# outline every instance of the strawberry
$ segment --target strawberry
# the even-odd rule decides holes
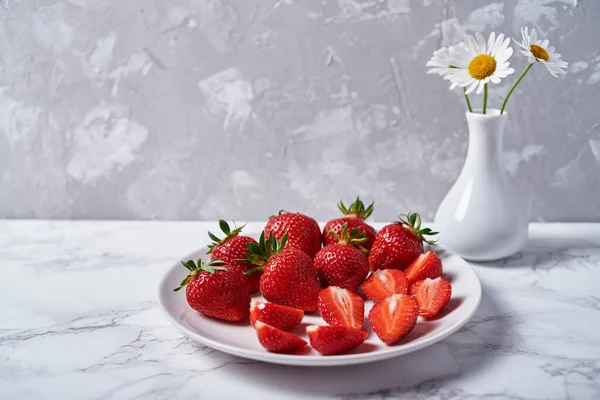
[[[357,294],[349,290],[333,286],[328,287],[319,291],[318,305],[318,309],[321,316],[329,325],[351,327],[357,329],[361,329],[363,324],[364,314],[364,300]]]
[[[367,332],[355,328],[338,326],[321,326],[311,325],[306,328],[310,343],[313,348],[323,355],[331,355],[340,354],[351,350],[363,343],[367,336]]]
[[[386,269],[382,270],[376,270],[366,279],[362,286],[363,291],[367,297],[374,302],[378,302],[394,294],[407,294],[409,285],[406,277],[403,271],[394,269]]]
[[[425,239],[425,235],[434,235],[438,233],[428,228],[421,229],[421,219],[419,214],[415,214],[401,215],[399,221],[386,226],[380,230],[371,249],[369,257],[370,270],[387,269],[404,269],[416,258],[423,253],[423,241],[430,244],[435,243]]]
[[[442,263],[438,256],[432,251],[428,251],[428,252],[419,256],[408,266],[404,272],[410,284],[412,284],[418,281],[426,278],[430,278],[434,279],[441,276],[442,272]]]
[[[303,310],[270,303],[264,303],[257,301],[252,301],[250,305],[250,322],[253,326],[258,321],[259,321],[285,331],[292,329],[301,323],[304,314]]]
[[[448,303],[451,297],[452,288],[450,282],[440,277],[434,279],[428,278],[414,283],[410,288],[411,295],[415,297],[419,306],[419,314],[426,318],[431,318],[437,315]]]
[[[364,233],[359,235],[359,228],[355,228],[352,232],[348,232],[347,228],[347,224],[343,224],[340,235],[331,231],[331,233],[339,242],[330,244],[321,249],[316,255],[314,259],[314,263],[321,283],[324,287],[331,286],[337,286],[354,291],[358,289],[368,274],[369,272],[368,258],[364,253],[369,251],[360,245],[366,240]]]
[[[383,342],[391,345],[412,331],[416,323],[419,312],[419,307],[416,299],[412,296],[400,294],[395,294],[375,304],[370,311],[368,317],[374,331]]]
[[[323,230],[323,239],[325,246],[339,241],[329,232],[333,232],[340,235],[344,224],[347,224],[347,229],[350,231],[358,227],[360,234],[364,233],[367,240],[362,245],[368,250],[370,250],[375,240],[376,234],[375,229],[364,221],[366,219],[372,214],[374,207],[374,202],[365,208],[363,202],[357,197],[355,202],[351,204],[349,208],[347,208],[341,199],[337,207],[345,216],[345,217],[334,219],[326,223],[326,224]]]
[[[265,237],[269,237],[271,233],[279,240],[287,233],[288,235],[288,248],[295,248],[303,251],[313,259],[321,247],[321,232],[317,222],[312,218],[299,213],[292,213],[280,211],[279,215],[271,217],[264,228]]]
[[[233,231],[225,220],[219,220],[219,225],[225,236],[222,240],[210,232],[207,233],[213,242],[208,246],[210,250],[206,253],[211,255],[211,259],[219,259],[228,263],[240,266],[244,272],[252,268],[253,264],[239,262],[239,260],[248,258],[249,253],[247,245],[249,243],[258,244],[253,238],[246,236],[238,236],[244,226],[237,228],[235,225]],[[260,270],[250,275],[245,275],[245,279],[247,284],[249,293],[253,293],[259,291]]]
[[[299,337],[259,321],[257,321],[254,326],[255,327],[258,339],[262,346],[269,351],[280,353],[289,352],[297,350],[305,346],[307,342]]]
[[[260,290],[264,298],[270,302],[303,310],[307,312],[316,311],[320,286],[312,258],[302,251],[292,247],[288,248],[286,246],[288,235],[284,234],[281,240],[277,240],[272,233],[266,241],[264,232],[262,232],[258,245],[248,244],[250,255],[247,260],[257,266],[245,273],[251,274],[256,270],[264,270],[263,274],[260,280]]]
[[[186,298],[191,308],[207,316],[228,321],[240,321],[248,317],[250,300],[243,272],[238,266],[226,263],[216,259],[206,263],[199,259],[197,264],[192,260],[182,263],[190,272],[174,291],[178,291],[186,285]]]

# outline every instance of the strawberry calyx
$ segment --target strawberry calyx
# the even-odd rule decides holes
[[[356,200],[347,208],[342,199],[338,204],[338,208],[344,215],[349,216],[353,216],[358,218],[364,220],[370,217],[373,212],[374,208],[374,201],[368,206],[366,208],[364,204],[357,195]]]
[[[288,234],[286,233],[279,241],[271,232],[266,240],[263,230],[257,244],[250,242],[247,243],[249,254],[247,259],[235,260],[239,262],[246,262],[257,266],[244,272],[245,275],[249,275],[257,271],[263,270],[264,267],[271,257],[280,253],[284,249],[288,239]]]
[[[219,226],[221,230],[226,236],[222,239],[221,239],[209,231],[208,234],[209,237],[213,242],[207,246],[209,249],[206,254],[212,253],[213,249],[217,246],[225,242],[229,239],[238,235],[242,230],[246,224],[239,227],[237,227],[233,223],[233,230],[225,220],[219,219]]]
[[[356,247],[362,252],[368,256],[369,252],[364,246],[360,245],[368,240],[364,231],[361,232],[360,228],[358,226],[350,231],[348,231],[347,227],[348,223],[347,222],[342,225],[340,234],[330,230],[328,233],[341,244],[348,244]]]
[[[207,263],[199,259],[197,263],[192,260],[185,261],[181,261],[181,263],[184,267],[190,271],[190,272],[181,282],[179,287],[176,288],[172,291],[178,291],[187,285],[192,278],[198,274],[203,271],[213,274],[217,271],[227,271],[227,267],[222,266],[226,264],[225,262],[219,259],[215,259],[211,260]]]
[[[430,240],[424,237],[426,236],[430,236],[439,234],[439,232],[434,231],[429,228],[421,228],[422,221],[420,215],[417,213],[410,213],[406,214],[401,214],[397,222],[410,229],[415,236],[420,242],[430,244],[435,244],[438,240]]]

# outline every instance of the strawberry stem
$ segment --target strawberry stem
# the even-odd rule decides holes
[[[431,236],[439,234],[439,232],[434,231],[429,228],[421,228],[422,222],[421,216],[417,213],[409,213],[407,214],[400,214],[398,223],[399,223],[409,228],[416,237],[423,243],[431,244],[435,244],[438,240],[429,240],[424,236]]]

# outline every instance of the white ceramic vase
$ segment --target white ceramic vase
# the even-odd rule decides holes
[[[500,115],[499,110],[491,109],[485,114],[466,112],[469,134],[469,143],[467,157],[461,173],[453,186],[442,201],[435,216],[436,229],[440,231],[440,244],[468,260],[477,261],[489,261],[504,258],[519,251],[527,239],[529,214],[528,205],[524,197],[511,183],[504,167],[503,158],[503,133],[508,117],[507,113]]]

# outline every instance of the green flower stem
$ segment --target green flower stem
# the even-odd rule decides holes
[[[515,83],[511,88],[506,97],[502,105],[501,109],[500,114],[503,114],[504,111],[507,103],[511,95],[517,86],[521,81],[534,64],[530,63],[522,73],[518,79]]]
[[[469,98],[467,93],[466,92],[466,88],[463,88],[463,91],[466,102],[467,103],[468,111],[472,113],[473,112]]]
[[[488,91],[488,83],[484,84],[484,88],[483,105],[482,114],[486,114],[487,107]]]

